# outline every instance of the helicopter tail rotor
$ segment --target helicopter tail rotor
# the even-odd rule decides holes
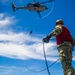
[[[14,2],[12,2],[12,5],[11,3],[13,11],[15,12],[16,10],[16,5],[15,7]]]

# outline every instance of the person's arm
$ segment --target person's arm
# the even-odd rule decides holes
[[[56,26],[54,30],[48,35],[44,38],[43,37],[43,42],[48,43],[49,41],[52,36],[56,36],[62,32],[62,26],[58,25],[59,26]]]
[[[56,36],[59,35],[62,31],[62,26],[58,25],[59,26],[56,26],[54,30],[48,35],[51,39],[52,36]]]

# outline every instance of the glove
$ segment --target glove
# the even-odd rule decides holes
[[[43,42],[48,43],[50,39],[49,35],[48,37],[47,35],[44,39],[43,37]]]

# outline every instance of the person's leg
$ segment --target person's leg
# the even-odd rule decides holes
[[[61,47],[57,49],[59,49],[59,53],[62,66],[64,73],[64,75],[75,75],[74,72],[74,68],[72,66],[72,54],[73,50],[68,46],[61,46]]]

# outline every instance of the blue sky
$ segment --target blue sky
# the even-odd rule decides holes
[[[44,57],[43,54],[43,49],[42,38],[46,36],[48,34],[54,29],[55,25],[55,21],[58,19],[62,19],[67,27],[70,31],[74,38],[75,38],[74,28],[75,26],[75,20],[74,22],[75,16],[75,1],[73,0],[55,0],[55,2],[46,3],[45,5],[49,8],[48,10],[41,12],[42,18],[39,18],[38,14],[37,13],[32,11],[33,12],[26,10],[18,10],[15,12],[12,11],[11,3],[14,2],[16,6],[21,6],[25,5],[30,2],[33,2],[33,0],[0,0],[0,75],[48,75],[47,71],[46,70],[42,72],[37,73],[33,72],[34,71],[38,71],[42,70],[46,68],[45,63]],[[51,64],[59,58],[59,55],[56,46],[55,39],[51,40],[50,41],[48,44],[45,44],[45,49],[47,57],[48,62],[49,66]],[[62,69],[60,61],[58,62],[50,68],[50,71],[51,75],[63,75]],[[75,69],[75,50],[73,53],[73,65]],[[32,29],[33,30],[33,34],[30,35],[29,33]],[[47,0],[35,0],[41,2],[45,1]],[[29,71],[32,70],[34,70],[33,71]]]

